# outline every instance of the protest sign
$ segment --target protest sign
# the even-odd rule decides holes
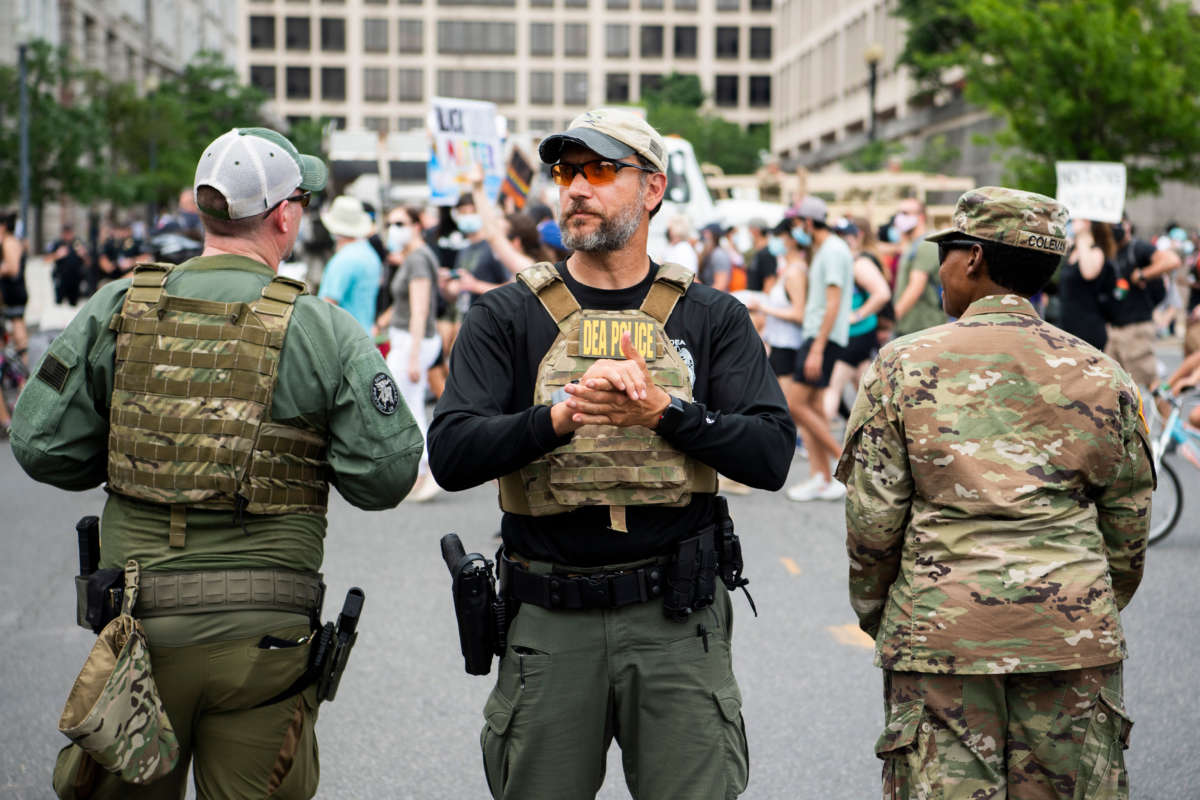
[[[508,161],[506,173],[501,189],[502,193],[512,200],[517,209],[523,209],[527,201],[531,182],[534,174],[534,170],[529,160],[519,147],[514,147]]]
[[[1056,163],[1058,201],[1067,206],[1073,218],[1093,220],[1099,222],[1116,223],[1121,221],[1124,209],[1126,189],[1126,169],[1124,164],[1113,162],[1060,161]]]
[[[496,197],[504,176],[503,151],[497,127],[495,103],[436,97],[432,101],[429,123],[432,136],[432,151],[427,171],[432,204],[452,207],[462,193],[470,192],[469,171],[475,163],[482,167],[484,174],[484,188],[490,198]]]

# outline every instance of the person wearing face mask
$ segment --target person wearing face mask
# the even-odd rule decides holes
[[[941,304],[938,274],[937,247],[925,241],[926,227],[925,205],[917,198],[904,198],[892,223],[900,235],[901,252],[897,267],[894,298],[896,336],[906,335],[946,322],[946,316]]]
[[[771,227],[763,218],[754,218],[747,225],[752,241],[753,256],[746,271],[747,290],[769,292],[777,279],[779,260],[784,251],[783,243],[780,238],[771,234]]]
[[[467,238],[468,244],[457,253],[454,270],[458,273],[457,289],[461,297],[466,296],[466,306],[473,305],[485,293],[512,280],[509,271],[496,257],[483,228],[483,219],[471,194],[464,194],[460,199],[453,213],[453,218],[460,232]],[[466,312],[460,301],[460,311]]]
[[[401,208],[393,211],[387,233],[387,244],[392,256],[400,262],[389,288],[393,303],[379,315],[375,328],[388,331],[390,346],[387,363],[396,379],[401,394],[424,438],[426,432],[425,398],[428,385],[428,371],[441,354],[442,342],[435,325],[437,305],[436,295],[437,255],[426,243],[421,225],[421,211],[416,208]],[[408,499],[414,502],[425,502],[433,498],[440,490],[429,470],[427,455],[422,454],[417,481]]]

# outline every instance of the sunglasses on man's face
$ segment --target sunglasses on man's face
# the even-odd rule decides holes
[[[306,209],[310,204],[312,195],[312,191],[305,191],[300,194],[287,197],[280,201],[265,212],[263,216],[267,216],[277,208],[285,203],[290,202],[299,203],[302,209]]]
[[[602,185],[609,184],[615,181],[621,169],[630,168],[653,174],[655,170],[631,163],[601,159],[580,163],[560,162],[551,166],[550,172],[555,183],[561,187],[569,187],[577,174],[583,174],[588,183],[594,185]]]
[[[979,245],[979,242],[967,240],[947,240],[937,242],[939,264],[945,261],[951,251],[963,249],[969,249],[974,246]]]

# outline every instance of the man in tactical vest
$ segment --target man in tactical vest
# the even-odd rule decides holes
[[[136,560],[143,571],[134,616],[142,621],[149,642],[153,674],[181,748],[178,764],[165,778],[136,786],[100,769],[76,745],[63,749],[53,776],[59,797],[181,798],[191,758],[199,798],[311,798],[317,789],[317,687],[311,683],[310,652],[323,594],[321,575],[329,482],[360,509],[386,509],[398,505],[414,481],[423,442],[381,356],[353,316],[306,293],[304,285],[275,275],[277,264],[291,252],[309,195],[325,186],[326,167],[273,130],[234,129],[215,140],[201,155],[193,188],[207,237],[202,255],[178,266],[148,264],[99,290],[51,346],[17,405],[13,439],[14,456],[34,479],[77,491],[106,482],[109,494],[102,518],[101,571]]]
[[[795,429],[747,311],[737,300],[692,282],[693,274],[675,265],[652,263],[646,249],[649,221],[666,192],[664,142],[645,121],[625,111],[590,111],[541,143],[540,154],[560,188],[560,226],[570,259],[530,266],[515,283],[485,294],[467,315],[451,358],[450,377],[429,431],[430,463],[438,484],[456,491],[499,478],[502,521],[501,587],[511,621],[495,687],[486,705],[482,745],[489,788],[495,798],[592,798],[603,782],[606,751],[614,735],[623,751],[627,785],[638,800],[732,798],[744,791],[748,776],[748,753],[730,652],[732,614],[726,585],[740,586],[740,553],[722,499],[715,496],[718,472],[752,486],[776,491],[784,483],[794,449]]]

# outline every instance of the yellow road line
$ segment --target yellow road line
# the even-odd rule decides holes
[[[839,644],[854,646],[870,649],[874,648],[875,642],[855,624],[847,624],[839,626],[827,626],[827,629]]]
[[[791,557],[781,557],[780,561],[790,574],[795,575],[800,575],[802,571],[801,569]]]

